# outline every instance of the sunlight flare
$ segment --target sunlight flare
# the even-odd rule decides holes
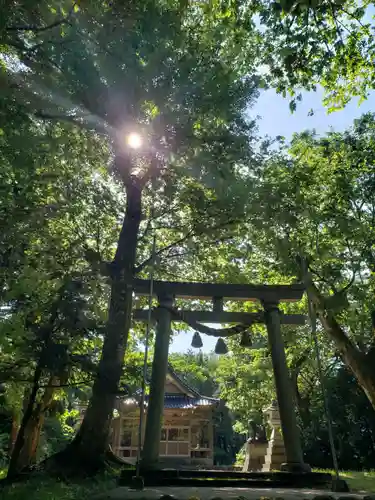
[[[142,145],[142,138],[139,134],[135,133],[130,133],[126,138],[126,142],[129,147],[133,149],[139,149]]]

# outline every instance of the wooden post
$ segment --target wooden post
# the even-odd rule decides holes
[[[168,359],[169,345],[171,333],[171,323],[172,317],[170,311],[165,307],[172,307],[173,303],[173,298],[168,296],[159,296],[160,309],[158,311],[158,320],[156,332],[155,347],[153,359],[149,401],[142,458],[142,467],[147,468],[156,468],[159,460],[159,451],[164,405],[165,382],[168,366]]]
[[[223,297],[213,297],[213,301],[212,299],[213,305],[213,312],[223,312]]]
[[[213,466],[214,464],[214,426],[213,424],[214,410],[211,410],[210,414],[209,429],[209,443],[210,453],[209,451],[210,465]]]
[[[307,472],[311,470],[309,466],[303,462],[303,457],[298,426],[295,411],[294,398],[286,360],[285,349],[280,326],[280,312],[277,302],[263,302],[265,313],[265,317],[272,360],[281,424],[285,448],[287,463],[282,465],[282,470],[294,472]]]

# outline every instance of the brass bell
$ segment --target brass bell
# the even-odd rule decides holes
[[[240,346],[243,347],[252,347],[252,343],[251,336],[249,331],[243,331],[241,335]]]
[[[200,335],[198,331],[196,331],[193,336],[192,340],[191,345],[193,348],[199,348],[203,347],[203,343]]]
[[[226,344],[222,338],[219,338],[216,344],[215,349],[215,353],[218,354],[226,354],[228,353],[228,349]]]

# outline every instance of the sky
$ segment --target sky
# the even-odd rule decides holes
[[[342,110],[329,114],[328,115],[322,103],[323,93],[319,91],[311,93],[303,92],[303,100],[297,104],[297,110],[291,115],[289,108],[289,101],[272,90],[263,92],[249,113],[253,117],[260,116],[258,123],[259,134],[263,136],[268,135],[272,137],[279,135],[284,136],[288,141],[295,132],[301,132],[307,129],[315,129],[319,135],[323,135],[330,130],[341,131],[351,126],[354,120],[366,112],[375,110],[375,93],[358,107],[358,100],[354,99]],[[186,352],[190,347],[193,331],[178,333],[170,347],[170,352]],[[201,335],[203,343],[202,351],[209,352],[213,350],[216,343],[216,339],[205,335]],[[307,116],[310,109],[314,110],[314,116]]]
[[[341,131],[351,126],[353,120],[359,117],[364,113],[370,111],[375,111],[375,92],[359,106],[358,99],[354,99],[347,105],[345,109],[328,114],[322,103],[323,95],[323,91],[311,92],[302,92],[303,97],[302,101],[297,103],[297,109],[292,115],[289,109],[289,100],[284,98],[273,90],[269,90],[263,92],[254,106],[248,113],[253,117],[260,116],[258,123],[259,132],[261,136],[268,135],[272,137],[280,135],[285,137],[290,140],[294,132],[301,132],[307,129],[315,129],[320,136],[332,129],[336,131]],[[314,116],[307,116],[310,109],[314,110]]]

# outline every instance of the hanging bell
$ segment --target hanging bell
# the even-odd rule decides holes
[[[241,335],[240,346],[243,347],[252,347],[252,343],[251,336],[249,331],[243,331]]]
[[[226,354],[228,353],[228,349],[226,344],[222,338],[219,338],[216,344],[215,349],[215,353],[218,354]]]
[[[200,335],[198,331],[196,331],[193,336],[192,340],[191,345],[193,348],[199,348],[203,347],[203,343]]]

